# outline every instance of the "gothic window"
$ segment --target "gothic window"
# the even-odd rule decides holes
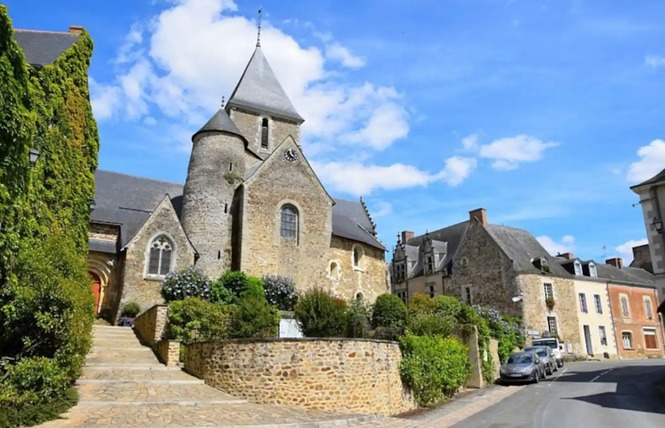
[[[263,118],[262,120],[261,131],[261,148],[266,149],[268,148],[269,132],[269,122],[267,118]]]
[[[164,235],[160,235],[151,242],[148,257],[148,267],[147,271],[148,275],[157,276],[165,276],[171,269],[173,250],[173,245],[170,239]]]
[[[282,207],[281,212],[281,222],[280,233],[282,238],[297,238],[298,218],[298,211],[293,205],[287,204]]]

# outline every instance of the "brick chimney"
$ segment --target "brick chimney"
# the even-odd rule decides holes
[[[487,226],[488,222],[487,221],[487,213],[485,209],[483,208],[479,208],[469,212],[469,217],[472,222],[474,219],[479,222],[484,226]]]
[[[615,258],[608,259],[606,260],[606,264],[612,265],[620,269],[624,268],[623,267],[623,259],[619,257],[615,257]]]
[[[408,244],[408,241],[411,240],[414,236],[414,232],[412,231],[402,231],[401,234],[401,239],[404,244]]]
[[[567,253],[560,253],[555,257],[565,258],[563,259],[569,260],[573,260],[574,258],[574,254],[570,252],[565,252]]]
[[[77,35],[81,35],[83,33],[84,29],[82,26],[75,26],[73,25],[69,27],[69,31],[67,31],[71,34]]]

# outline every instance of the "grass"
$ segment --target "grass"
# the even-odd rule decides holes
[[[72,387],[63,394],[63,396],[46,403],[35,405],[30,405],[18,407],[10,406],[0,406],[0,428],[13,428],[23,426],[33,426],[57,418],[72,407],[77,404],[79,398],[76,389]]]

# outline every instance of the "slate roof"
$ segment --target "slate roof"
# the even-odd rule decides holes
[[[219,109],[207,123],[198,131],[192,136],[192,141],[196,136],[196,135],[203,132],[212,131],[225,132],[236,135],[240,137],[244,140],[245,138],[238,129],[235,124],[231,119],[228,114],[224,109]]]
[[[470,224],[470,221],[465,221],[428,233],[430,238],[434,241],[441,241],[446,243],[446,254],[440,266],[445,266],[452,261],[457,253]],[[425,235],[419,235],[409,240],[406,244],[417,246],[415,247],[422,245]]]
[[[121,234],[120,247],[124,247],[129,242],[142,226],[154,210],[168,193],[179,216],[183,185],[174,183],[101,170],[97,170],[95,174],[95,202],[96,206],[91,215],[91,222],[113,223],[121,225]]]
[[[620,269],[612,265],[606,264],[596,264],[597,273],[599,278],[615,281],[628,284],[643,285],[653,287],[657,286],[653,275],[643,269],[627,267]]]
[[[665,180],[665,169],[659,172],[659,173],[647,180],[641,183],[631,186],[631,189],[635,189],[635,188],[657,183]]]
[[[138,231],[165,196],[169,195],[179,217],[183,188],[182,184],[162,181],[102,170],[97,170],[95,174],[96,185],[95,194],[95,202],[96,206],[91,215],[91,221],[95,222],[119,224],[121,228],[121,238],[120,247],[125,246]],[[364,243],[379,249],[385,250],[384,246],[371,234],[373,227],[370,220],[360,202],[341,199],[335,199],[332,216],[333,235],[342,237]],[[91,246],[99,244],[91,242]]]
[[[363,207],[361,202],[342,199],[334,199],[335,203],[332,214],[332,221],[333,235],[342,237],[364,243],[379,249],[386,250],[379,240],[370,233],[375,230]]]
[[[79,35],[66,32],[52,32],[44,31],[22,30],[18,29],[14,31],[14,38],[23,50],[25,57],[27,63],[33,66],[44,66],[53,63],[59,56],[76,42],[80,36]]]
[[[490,224],[485,228],[495,241],[513,262],[514,269],[520,273],[532,273],[539,274],[543,272],[540,269],[535,267],[531,260],[542,257],[547,260],[551,274],[559,277],[570,278],[571,276],[545,249],[531,233],[525,230],[504,226]]]
[[[107,240],[89,239],[89,250],[95,252],[113,254],[117,253],[118,247],[116,242],[106,241]]]
[[[227,109],[231,107],[243,107],[258,111],[272,114],[301,123],[305,120],[298,114],[273,72],[260,47],[256,48],[238,84],[232,94],[226,106]]]

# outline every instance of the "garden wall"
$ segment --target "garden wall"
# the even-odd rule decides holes
[[[225,392],[261,403],[301,406],[311,409],[352,413],[377,413],[387,415],[397,414],[417,407],[410,393],[403,388],[399,370],[401,354],[398,344],[394,342],[360,339],[326,339],[304,338],[300,339],[249,339],[231,340],[219,343],[203,343],[187,345],[185,355],[185,370],[202,379],[208,384]]]
[[[154,305],[135,319],[134,330],[141,340],[149,344],[161,362],[168,366],[176,366],[179,362],[179,352],[180,342],[164,339],[168,321],[168,305]]]

